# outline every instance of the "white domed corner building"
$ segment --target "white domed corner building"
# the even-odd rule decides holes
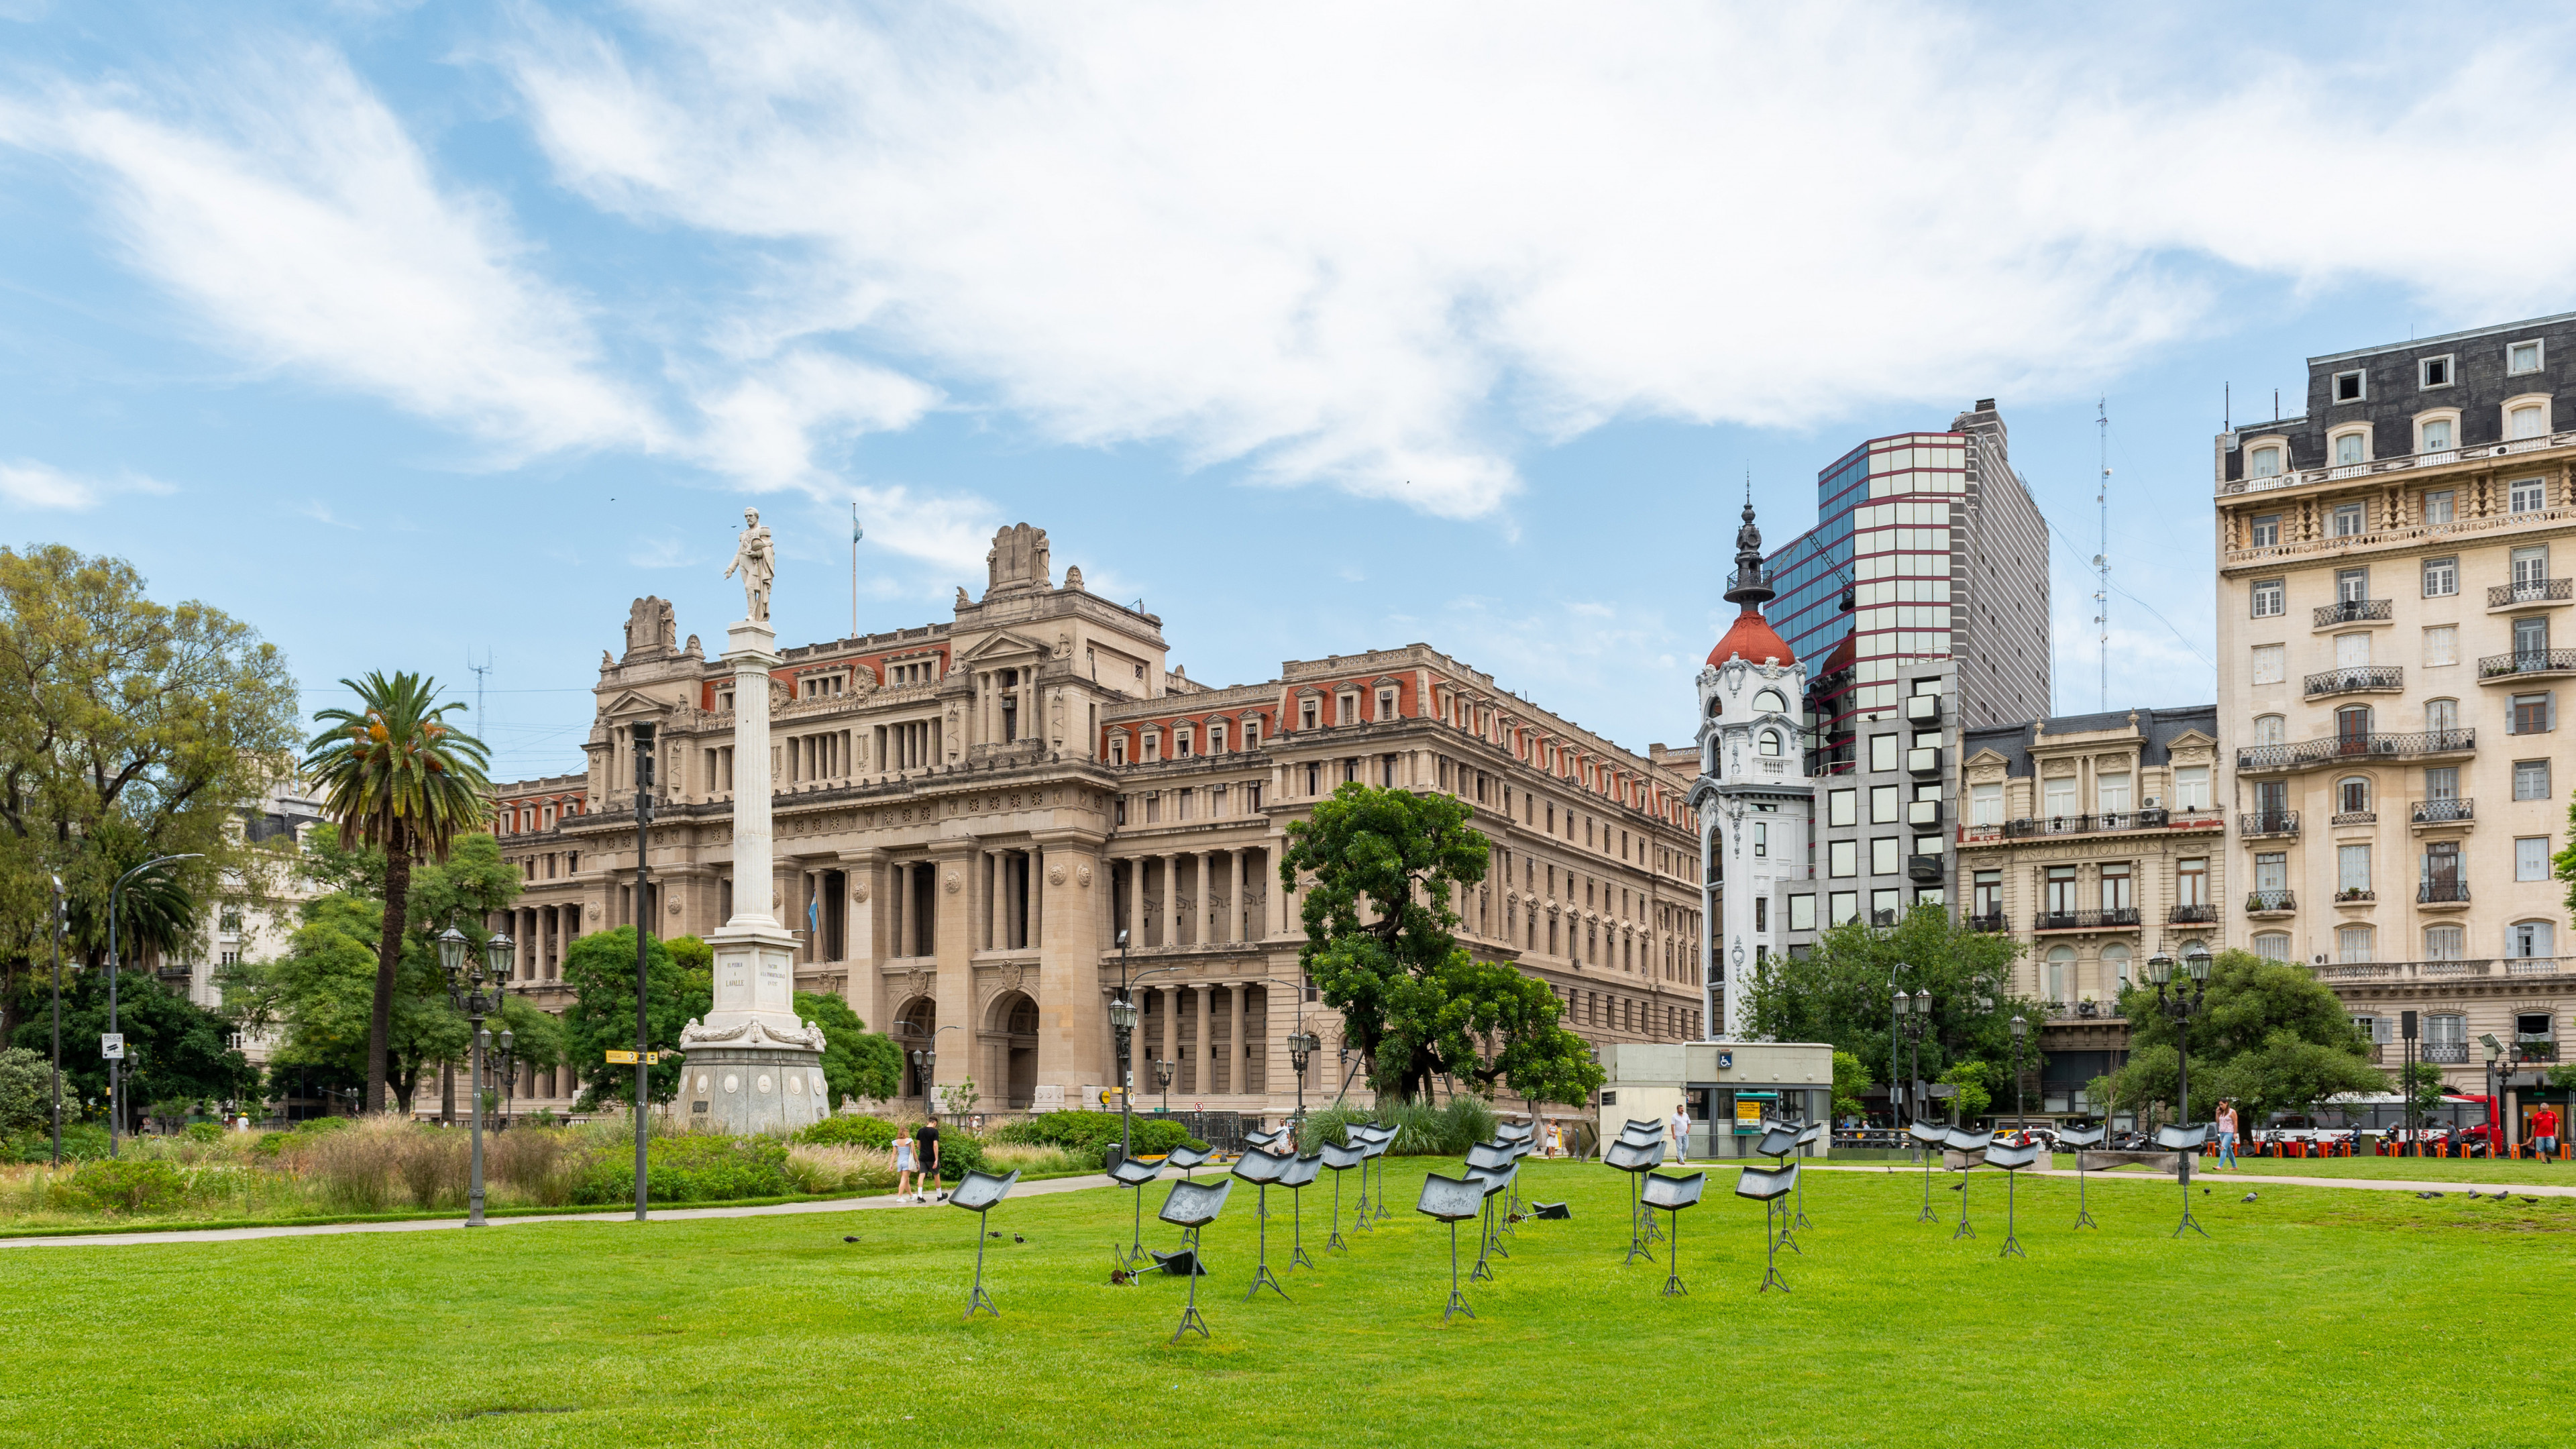
[[[1814,805],[1801,720],[1806,671],[1762,611],[1775,592],[1763,567],[1760,534],[1748,499],[1737,541],[1736,569],[1725,597],[1742,611],[1710,653],[1697,679],[1699,773],[1686,798],[1698,815],[1702,856],[1702,977],[1707,1019],[1718,1039],[1741,1039],[1749,1032],[1743,988],[1787,945],[1814,939],[1816,898],[1808,847]]]

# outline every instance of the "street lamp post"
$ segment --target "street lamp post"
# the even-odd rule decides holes
[[[1168,1093],[1173,1078],[1175,1063],[1168,1059],[1157,1059],[1154,1064],[1157,1083],[1161,1093],[1161,1104],[1160,1113],[1165,1116],[1169,1114]]]
[[[647,1010],[650,948],[654,936],[649,883],[649,829],[654,813],[653,795],[656,727],[650,722],[637,721],[631,725],[637,853],[633,901],[637,930],[635,1001],[636,1045],[634,1089],[635,1219],[643,1222],[648,1215],[647,1124],[651,1051]]]
[[[471,1028],[470,1131],[471,1136],[468,1227],[484,1226],[485,1195],[482,1096],[486,1050],[491,1038],[483,1023],[500,1009],[502,997],[501,980],[505,977],[515,948],[509,937],[497,933],[484,943],[483,959],[469,963],[473,943],[452,924],[434,939],[452,1005],[467,1016]]]
[[[110,1035],[121,1035],[118,1011],[119,935],[119,902],[122,890],[134,877],[160,865],[178,860],[200,858],[195,852],[154,857],[124,873],[113,884],[110,892],[108,970],[110,1005],[108,1031]],[[111,1158],[117,1156],[123,1106],[121,1075],[123,1049],[120,1041],[117,1055],[108,1059],[110,1138]]]
[[[1905,1089],[1906,1118],[1909,1123],[1921,1120],[1919,1047],[1933,1011],[1933,999],[1930,992],[1910,993],[1901,988],[1894,995],[1894,1013],[1908,1052],[1908,1082]]]
[[[505,1027],[498,1037],[498,1058],[494,1069],[500,1100],[496,1105],[494,1126],[496,1131],[505,1130],[511,1118],[515,1095],[516,1067],[513,1032]]]
[[[1293,1070],[1297,1077],[1297,1105],[1291,1128],[1292,1146],[1301,1130],[1306,1111],[1303,1099],[1304,1076],[1313,1054],[1320,1046],[1319,1040],[1312,1032],[1293,1032],[1288,1039],[1288,1048]]]
[[[2484,1070],[2489,1108],[2489,1129],[2488,1140],[2490,1157],[2494,1156],[2499,1145],[2502,1119],[2498,1073],[2499,1060],[2502,1054],[2502,1045],[2491,1032],[2480,1037],[2485,1056]]]
[[[2024,1108],[2021,1061],[2023,1048],[2028,1035],[2029,1025],[2025,1018],[2017,1014],[2009,1022],[2012,1039],[2015,1098],[2015,1111],[2018,1128],[2026,1135],[2027,1123]]]
[[[1911,1119],[1912,1097],[1910,1080],[1902,1086],[1895,1084],[1898,1064],[1903,1056],[1903,1040],[1905,1029],[1905,1007],[1896,1005],[1891,1012],[1891,1102],[1896,1119],[1895,1126],[1901,1128]],[[1902,975],[1912,969],[1908,963],[1898,961],[1891,967],[1891,984],[1897,994],[1891,1000],[1903,999]]]
[[[2148,961],[2148,972],[2156,989],[2159,1006],[2175,1024],[2178,1056],[2178,1085],[2177,1126],[2187,1130],[2191,1122],[2188,1105],[2188,1023],[2204,1001],[2212,958],[2205,944],[2196,941],[2186,948],[2184,963],[2191,987],[2188,993],[2178,989],[2168,991],[2173,976],[2174,958],[2160,951]],[[2192,1154],[2186,1153],[2182,1158],[2179,1175],[2186,1194],[2190,1181]]]

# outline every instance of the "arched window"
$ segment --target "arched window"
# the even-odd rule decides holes
[[[2339,752],[2357,754],[2366,752],[2372,723],[2371,706],[2355,704],[2338,708],[2335,714],[2336,731]]]
[[[2050,949],[2046,958],[2044,978],[2045,998],[2053,1011],[2070,1000],[2070,989],[2075,970],[2076,954],[2072,947],[2061,945]]]
[[[1712,719],[1720,718],[1723,713],[1723,702],[1721,697],[1712,696],[1708,702],[1707,716]]]
[[[2277,477],[2282,473],[2282,454],[2279,446],[2262,446],[2250,451],[2249,475],[2256,478]]]
[[[2340,431],[2333,436],[2330,444],[2333,463],[2339,466],[2356,464],[2369,461],[2369,430],[2365,427]]]
[[[2371,811],[2371,782],[2366,776],[2346,776],[2336,783],[2336,813],[2340,816],[2366,814]]]
[[[2254,935],[2251,942],[2254,953],[2264,959],[2279,962],[2287,961],[2291,953],[2291,936],[2282,932],[2267,932]]]
[[[2424,951],[2426,959],[2444,961],[2463,959],[2465,954],[2465,933],[2462,927],[2454,924],[2428,926],[2424,931]]]
[[[1782,739],[1778,731],[1766,729],[1760,733],[1757,747],[1758,753],[1764,756],[1779,756],[1782,751]]]
[[[2130,987],[2132,954],[2130,948],[2124,943],[2115,942],[2102,947],[2104,989],[2115,999]]]
[[[2286,742],[2286,728],[2285,717],[2277,714],[2259,715],[2254,722],[2254,744],[2259,745],[2278,745]]]
[[[1777,691],[1767,689],[1758,693],[1752,703],[1756,711],[1787,714],[1787,706],[1784,696]]]

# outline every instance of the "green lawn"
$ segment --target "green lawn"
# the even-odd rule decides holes
[[[2215,1171],[2206,1157],[2194,1166],[2195,1177],[2217,1181],[2236,1175],[2376,1179],[2509,1184],[2545,1184],[2576,1187],[2576,1163],[2518,1160],[2364,1157],[2320,1159],[2273,1159],[2240,1156],[2235,1172]],[[2076,1164],[2072,1154],[2057,1154],[2055,1165],[2071,1172]],[[2128,1168],[2116,1170],[2123,1176],[2141,1175],[2142,1169]],[[2157,1175],[2170,1183],[2170,1173]]]
[[[1709,1203],[1681,1217],[1686,1299],[1658,1298],[1662,1265],[1622,1266],[1626,1184],[1601,1167],[1537,1162],[1526,1170],[1532,1197],[1572,1200],[1573,1221],[1522,1224],[1496,1282],[1469,1288],[1478,1319],[1442,1325],[1447,1235],[1406,1210],[1319,1267],[1285,1274],[1294,1302],[1243,1302],[1254,1233],[1248,1187],[1209,1235],[1201,1302],[1215,1337],[1167,1347],[1185,1287],[1176,1278],[1111,1288],[1106,1246],[1126,1232],[1128,1197],[1106,1190],[1027,1198],[997,1212],[987,1280],[1004,1316],[961,1321],[974,1249],[971,1217],[939,1207],[645,1225],[577,1223],[134,1247],[44,1247],[0,1253],[15,1371],[0,1389],[0,1440],[30,1444],[1189,1444],[1729,1444],[2280,1445],[2560,1443],[2570,1358],[2549,1332],[2571,1290],[2576,1203],[2506,1204],[2268,1186],[2250,1206],[2224,1181],[2193,1199],[2213,1238],[2176,1242],[2171,1181],[2094,1180],[2095,1232],[2071,1232],[2076,1183],[2033,1179],[2018,1194],[2025,1260],[1999,1260],[2006,1197],[1999,1174],[1979,1172],[1970,1190],[1977,1239],[1952,1240],[1960,1198],[1935,1174],[1937,1225],[1918,1224],[1919,1173],[1812,1173],[1803,1255],[1782,1254],[1794,1293],[1761,1296],[1760,1208],[1731,1198],[1732,1168],[1713,1176]],[[1273,1192],[1273,1267],[1287,1257],[1286,1194]],[[1329,1191],[1307,1194],[1309,1251],[1322,1242]],[[1406,1205],[1427,1164],[1396,1162],[1389,1177]]]

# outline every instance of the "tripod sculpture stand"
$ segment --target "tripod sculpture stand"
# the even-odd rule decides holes
[[[1908,1125],[1908,1134],[1923,1154],[1925,1163],[1922,1206],[1916,1222],[1937,1222],[1937,1216],[1932,1209],[1929,1194],[1931,1184],[1933,1155],[1944,1145],[1948,1134],[1946,1129],[1938,1125],[1918,1121]]]
[[[1632,1183],[1631,1242],[1622,1264],[1632,1263],[1641,1254],[1651,1261],[1656,1260],[1641,1225],[1642,1203],[1636,1179],[1661,1164],[1663,1157],[1663,1143],[1659,1140],[1641,1143],[1623,1136],[1604,1150],[1604,1161],[1613,1168],[1630,1174]]]
[[[2179,1238],[2186,1228],[2210,1236],[2191,1214],[2189,1161],[2207,1144],[2210,1128],[2206,1123],[2189,1127],[2165,1126],[2158,1128],[2156,1140],[2160,1149],[2175,1151],[2180,1155],[2177,1173],[2182,1189],[2182,1217],[2173,1235]]]
[[[2099,1228],[2090,1217],[2086,1194],[2086,1177],[2083,1149],[2100,1146],[2108,1134],[2103,1126],[2088,1129],[2065,1128],[2059,1130],[2059,1140],[2066,1145],[2075,1148],[2078,1161],[2079,1195],[2079,1216],[2074,1225],[2078,1229],[2089,1226]]]
[[[2032,1165],[2037,1159],[2041,1150],[2037,1145],[2011,1146],[1998,1143],[1987,1148],[1985,1154],[1987,1164],[2007,1171],[2008,1180],[2008,1215],[2007,1238],[1998,1256],[2026,1256],[2015,1237],[2017,1182],[2018,1172]]]
[[[1282,1180],[1293,1159],[1257,1150],[1245,1151],[1232,1168],[1235,1178],[1255,1183],[1258,1191],[1257,1226],[1259,1247],[1256,1274],[1247,1293],[1247,1302],[1266,1286],[1286,1300],[1284,1289],[1266,1265],[1266,1190],[1268,1185]]]
[[[1969,1178],[1980,1157],[1990,1149],[1992,1138],[1976,1133],[1954,1129],[1945,1134],[1945,1150],[1961,1153],[1963,1157],[1961,1192],[1961,1214],[1953,1239],[1976,1236],[1968,1218]]]
[[[1830,1124],[1816,1123],[1808,1126],[1799,1132],[1797,1140],[1799,1155],[1802,1159],[1812,1155],[1812,1149],[1821,1141],[1825,1141]],[[1803,1210],[1803,1178],[1795,1192],[1796,1209],[1795,1226],[1802,1229],[1813,1226]]]
[[[1302,1249],[1302,1188],[1312,1183],[1322,1170],[1323,1162],[1320,1154],[1308,1154],[1294,1159],[1281,1176],[1280,1184],[1290,1190],[1292,1195],[1292,1247],[1291,1268],[1301,1265],[1312,1268],[1315,1264]]]
[[[1161,1164],[1125,1158],[1109,1174],[1118,1185],[1132,1191],[1135,1198],[1134,1227],[1131,1233],[1131,1246],[1127,1249],[1117,1249],[1113,1243],[1113,1254],[1122,1266],[1133,1270],[1145,1261],[1145,1253],[1141,1246],[1141,1224],[1142,1186],[1159,1176]]]
[[[1779,1238],[1772,1230],[1772,1213],[1784,1210],[1779,1200],[1796,1187],[1800,1166],[1794,1162],[1785,1167],[1767,1169],[1748,1167],[1741,1171],[1736,1189],[1737,1196],[1763,1201],[1766,1207],[1765,1231],[1766,1241],[1766,1274],[1760,1292],[1768,1292],[1775,1285],[1786,1294],[1790,1287],[1778,1272],[1776,1257]]]
[[[1771,1159],[1774,1171],[1782,1167],[1784,1160],[1798,1149],[1800,1133],[1789,1124],[1765,1121],[1760,1139],[1755,1144],[1755,1152]],[[1781,1207],[1779,1243],[1804,1256],[1794,1237],[1795,1223],[1785,1201]]]
[[[1340,1184],[1344,1173],[1353,1167],[1363,1167],[1361,1198],[1365,1202],[1365,1150],[1356,1146],[1335,1146],[1327,1144],[1319,1153],[1322,1166],[1334,1174],[1334,1200],[1332,1229],[1325,1245],[1326,1251],[1347,1251],[1349,1245],[1340,1232]]]
[[[998,1309],[982,1285],[986,1237],[986,1214],[1005,1197],[1018,1178],[1019,1172],[1015,1170],[1006,1176],[997,1176],[979,1171],[968,1171],[949,1196],[951,1205],[974,1212],[978,1220],[977,1232],[978,1254],[975,1282],[964,1317],[971,1319],[980,1308],[999,1318]]]
[[[1479,1186],[1483,1194],[1480,1212],[1480,1246],[1477,1260],[1470,1277],[1471,1281],[1491,1280],[1495,1276],[1490,1266],[1489,1255],[1499,1252],[1508,1256],[1500,1247],[1494,1221],[1496,1200],[1508,1187],[1516,1169],[1508,1166],[1498,1169],[1471,1166],[1461,1175]]]
[[[1490,1142],[1471,1145],[1466,1160],[1470,1176],[1480,1172],[1501,1177],[1507,1203],[1510,1185],[1517,1172],[1513,1170],[1518,1158],[1511,1148],[1503,1144]],[[1501,1245],[1499,1240],[1501,1225],[1496,1219],[1508,1213],[1498,1208],[1485,1214],[1483,1221],[1485,1245],[1480,1251],[1478,1276],[1491,1276],[1482,1269],[1487,1252],[1507,1258],[1511,1255]]]
[[[1200,1229],[1219,1216],[1232,1187],[1231,1179],[1210,1185],[1200,1185],[1190,1181],[1174,1184],[1159,1217],[1184,1229],[1188,1247],[1190,1289],[1187,1307],[1170,1342],[1176,1345],[1187,1331],[1198,1331],[1204,1340],[1210,1336],[1204,1319],[1195,1306],[1196,1281],[1205,1272],[1197,1261]],[[1167,1270],[1180,1271],[1175,1266],[1183,1255],[1174,1253],[1166,1262]]]
[[[1661,1296],[1685,1295],[1687,1291],[1678,1275],[1678,1211],[1696,1205],[1701,1199],[1705,1181],[1705,1172],[1680,1177],[1649,1174],[1641,1179],[1642,1197],[1648,1211],[1658,1208],[1666,1209],[1671,1227],[1668,1237],[1669,1260],[1667,1280]]]
[[[1483,1183],[1435,1174],[1427,1174],[1417,1206],[1419,1212],[1449,1224],[1452,1286],[1443,1313],[1444,1324],[1456,1313],[1463,1312],[1472,1319],[1476,1316],[1460,1292],[1457,1261],[1457,1223],[1481,1212],[1485,1193]]]
[[[1384,1159],[1396,1134],[1395,1128],[1372,1124],[1363,1127],[1351,1128],[1345,1131],[1361,1133],[1366,1136],[1368,1157],[1376,1164],[1377,1196],[1373,1221],[1385,1221],[1390,1215],[1387,1190],[1384,1181]],[[1364,1207],[1362,1212],[1363,1222],[1371,1221]]]

